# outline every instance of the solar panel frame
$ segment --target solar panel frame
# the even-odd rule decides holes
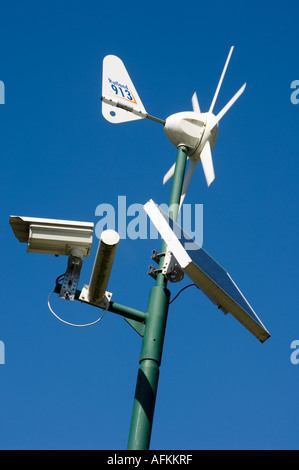
[[[181,268],[186,274],[209,299],[220,309],[225,313],[229,313],[233,316],[262,343],[270,337],[270,334],[233,280],[228,272],[219,264],[198,244],[151,199],[143,207],[154,225],[167,245],[168,250],[171,251]]]

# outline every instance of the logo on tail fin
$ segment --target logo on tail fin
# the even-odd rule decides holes
[[[110,78],[108,78],[108,81],[110,85],[112,91],[110,93],[118,97],[133,103],[137,104],[137,102],[134,97],[132,92],[127,85],[124,85],[118,82],[119,81],[114,81]]]

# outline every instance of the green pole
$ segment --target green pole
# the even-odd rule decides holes
[[[141,352],[132,415],[127,450],[149,450],[153,419],[160,368],[169,303],[170,293],[167,287],[167,281],[161,273],[158,273],[155,286],[150,291],[148,306]],[[178,149],[175,169],[169,203],[169,215],[173,220],[177,219],[179,205],[185,171],[188,149],[184,146],[180,146]],[[158,268],[162,268],[165,256],[161,256]],[[163,241],[162,249],[161,253],[165,252],[166,247]]]

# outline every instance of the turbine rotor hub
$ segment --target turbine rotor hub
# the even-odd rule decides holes
[[[177,113],[172,115],[167,118],[165,123],[164,130],[169,140],[177,147],[181,145],[187,146],[191,151],[193,153],[200,143],[205,131],[207,119],[206,114],[200,113],[191,112],[183,112]]]

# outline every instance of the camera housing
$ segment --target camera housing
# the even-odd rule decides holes
[[[74,255],[80,258],[85,257],[89,257],[92,245],[94,224],[90,222],[84,222],[55,219],[38,218],[19,216],[10,216],[9,222],[16,237],[20,242],[27,243],[27,253],[36,253],[60,255]]]

